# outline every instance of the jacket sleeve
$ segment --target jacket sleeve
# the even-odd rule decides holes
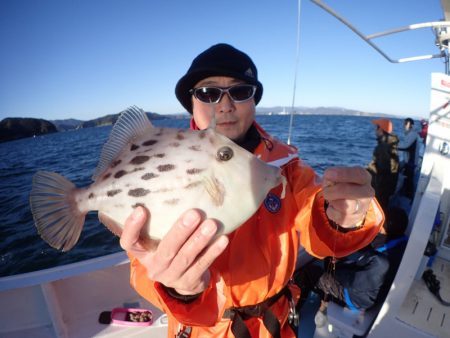
[[[340,265],[338,261],[336,265],[335,277],[344,288],[345,301],[350,308],[354,305],[355,307],[360,308],[367,309],[374,305],[376,301],[381,288],[385,280],[386,274],[389,268],[389,260],[384,256],[373,251],[365,254],[370,256],[357,261],[349,265]]]
[[[299,165],[291,165],[288,169],[288,175],[292,175],[290,179],[293,184],[293,191],[298,209],[298,213],[295,220],[295,225],[300,234],[300,243],[308,253],[319,258],[323,258],[328,256],[343,257],[348,255],[368,245],[378,233],[380,228],[384,221],[384,215],[375,199],[372,201],[365,219],[364,226],[356,230],[345,233],[340,232],[330,226],[324,207],[325,202],[321,191],[321,182],[319,178],[311,168],[299,162]]]
[[[217,319],[222,317],[225,307],[224,284],[214,269],[210,269],[211,275],[210,284],[206,290],[196,299],[188,304],[174,298],[167,294],[164,287],[160,283],[150,280],[147,276],[146,268],[134,257],[128,253],[130,260],[130,284],[141,296],[159,308],[164,312],[176,318],[178,322],[192,326],[213,326],[217,321]]]
[[[418,137],[418,133],[414,130],[412,130],[402,138],[401,138],[399,143],[398,146],[398,150],[405,151],[409,149],[417,139]]]

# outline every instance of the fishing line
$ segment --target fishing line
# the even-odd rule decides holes
[[[295,101],[296,84],[297,80],[298,66],[299,62],[300,46],[300,24],[301,4],[301,0],[298,0],[298,4],[297,25],[297,39],[295,67],[294,76],[293,94],[291,110],[290,115],[290,120],[288,136],[287,143],[289,145],[291,144],[292,128],[293,124],[293,120]]]

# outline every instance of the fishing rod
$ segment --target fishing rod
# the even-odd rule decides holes
[[[293,124],[293,120],[295,109],[295,97],[296,87],[298,68],[299,61],[300,47],[300,24],[301,4],[301,0],[298,0],[298,4],[297,25],[297,33],[296,50],[295,69],[294,74],[293,95],[291,108],[290,115],[290,119],[288,135],[287,144],[290,145],[291,143],[292,130]]]

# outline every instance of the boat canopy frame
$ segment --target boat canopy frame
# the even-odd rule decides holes
[[[449,54],[450,32],[450,0],[441,0],[441,3],[444,10],[445,20],[447,21],[437,21],[413,24],[401,27],[367,35],[363,33],[358,29],[347,19],[338,13],[323,1],[321,0],[310,0],[315,4],[340,21],[350,29],[374,49],[388,61],[392,63],[402,63],[423,60],[428,60],[434,58],[440,58],[444,59],[445,67],[445,74],[450,75],[449,64]],[[429,54],[405,57],[396,59],[391,57],[380,47],[372,41],[374,39],[403,32],[421,29],[425,28],[432,28],[436,38],[436,46],[439,48],[440,52],[436,54]]]

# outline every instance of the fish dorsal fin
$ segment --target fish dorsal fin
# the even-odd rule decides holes
[[[94,181],[101,175],[120,154],[124,148],[129,142],[147,132],[149,128],[153,127],[146,114],[143,110],[135,106],[132,106],[122,112],[116,122],[107,141],[102,149],[100,160],[96,168],[92,177]]]

